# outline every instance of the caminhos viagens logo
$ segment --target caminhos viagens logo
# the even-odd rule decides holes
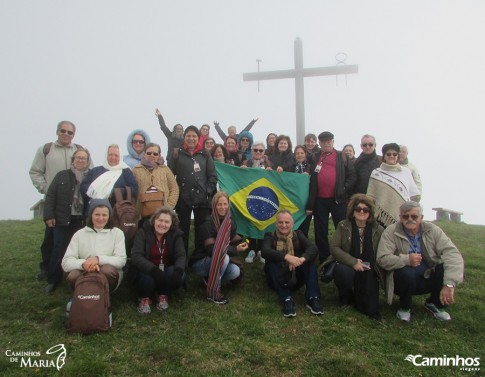
[[[83,300],[98,300],[100,299],[100,295],[77,295],[78,299]]]
[[[449,356],[445,355],[438,357],[425,357],[421,355],[407,355],[404,360],[411,362],[413,365],[423,367],[430,367],[434,366],[445,367],[459,367],[461,371],[480,371],[480,357],[464,357],[457,355],[453,356]]]

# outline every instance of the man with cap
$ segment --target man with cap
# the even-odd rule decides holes
[[[334,136],[330,131],[326,131],[319,134],[318,138],[320,147],[320,151],[312,155],[310,161],[311,169],[310,192],[306,210],[308,216],[313,214],[314,218],[315,241],[319,251],[319,259],[322,263],[330,254],[328,239],[328,229],[329,215],[331,214],[335,228],[338,223],[346,218],[347,199],[352,191],[356,178],[355,171],[353,165],[345,153],[334,149]]]

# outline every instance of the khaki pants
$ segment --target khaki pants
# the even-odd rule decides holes
[[[100,273],[104,274],[108,280],[110,292],[114,291],[118,284],[119,276],[118,270],[114,266],[110,265],[104,265],[100,267]],[[80,270],[74,270],[69,272],[67,276],[66,280],[71,291],[73,292],[75,287],[75,283],[78,278],[82,275],[84,271]]]

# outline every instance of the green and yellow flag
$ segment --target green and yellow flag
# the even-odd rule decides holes
[[[269,171],[257,168],[242,168],[227,164],[215,162],[220,190],[227,192],[230,198],[231,206],[231,213],[237,224],[238,233],[253,238],[262,239],[265,232],[274,231],[277,210],[286,209],[292,213],[296,229],[306,217],[305,210],[309,192],[309,175],[286,172]]]

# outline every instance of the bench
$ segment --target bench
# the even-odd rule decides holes
[[[444,208],[432,208],[432,210],[436,211],[436,220],[441,221],[451,221],[455,223],[461,223],[461,218],[462,212],[452,210]]]

